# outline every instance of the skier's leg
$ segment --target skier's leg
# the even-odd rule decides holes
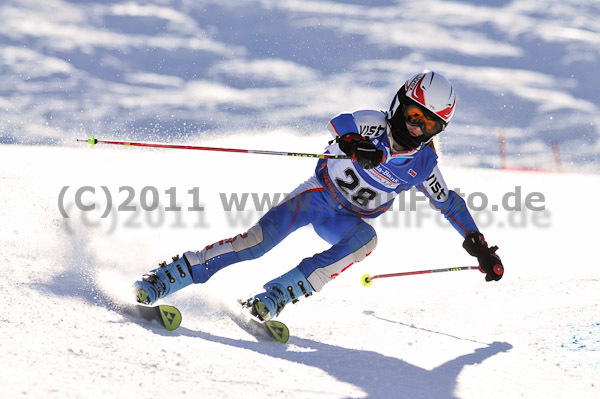
[[[139,281],[134,283],[137,293],[137,300],[142,303],[151,304],[160,298],[172,293],[193,283],[204,283],[214,274],[225,267],[235,263],[260,257],[284,239],[287,235],[310,222],[308,208],[302,204],[310,203],[312,192],[309,187],[303,191],[306,182],[278,205],[270,210],[260,219],[258,223],[246,232],[229,239],[219,241],[206,247],[202,250],[185,252],[182,258],[175,260],[170,264],[163,263],[160,268],[153,270]]]
[[[341,214],[319,223],[313,223],[314,228],[320,236],[333,245],[328,250],[305,259],[296,267],[288,272],[264,285],[265,291],[248,300],[248,304],[252,306],[253,313],[264,320],[268,320],[278,315],[287,303],[296,302],[302,295],[307,296],[322,289],[324,285],[336,277],[353,264],[362,260],[372,252],[378,242],[374,228],[357,217],[345,214]]]
[[[375,248],[377,244],[377,237],[375,229],[369,224],[356,217],[338,217],[331,221],[327,221],[314,225],[315,231],[324,239],[333,245],[330,249],[303,260],[298,266],[317,292],[326,284],[355,263],[364,260]]]
[[[194,283],[204,283],[213,275],[220,270],[235,263],[260,257],[270,250],[290,234],[299,228],[311,223],[311,216],[310,207],[314,190],[307,188],[305,183],[275,207],[270,210],[247,232],[227,240],[223,240],[208,246],[202,250],[197,252],[187,253],[191,263],[191,269]]]

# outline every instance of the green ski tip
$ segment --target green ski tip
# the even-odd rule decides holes
[[[182,319],[181,313],[175,308],[171,306],[165,305],[159,305],[160,312],[165,328],[170,331],[177,329],[181,323]]]
[[[268,328],[274,338],[280,343],[285,344],[289,339],[289,331],[286,325],[277,321],[272,320],[264,322],[267,328]]]

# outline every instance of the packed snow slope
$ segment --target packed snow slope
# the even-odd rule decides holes
[[[450,129],[453,134],[445,137],[447,155],[460,166],[498,167],[498,135],[506,137],[507,166],[552,169],[555,163],[550,146],[557,142],[566,171],[600,170],[600,110],[598,102],[600,89],[600,3],[596,0],[427,0],[417,1],[385,0],[309,1],[287,0],[149,0],[141,2],[126,0],[2,0],[0,12],[0,143],[63,144],[82,134],[158,141],[196,139],[199,131],[217,135],[229,130],[242,132],[284,127],[305,135],[320,134],[324,124],[336,113],[365,109],[387,109],[395,92],[411,75],[426,68],[441,71],[452,81],[458,95],[457,110]]]
[[[242,327],[234,304],[237,298],[245,298],[270,280],[326,246],[309,227],[299,230],[261,259],[232,266],[216,274],[207,284],[192,286],[166,299],[184,312],[181,328],[169,333],[157,324],[141,321],[121,310],[130,298],[130,283],[165,259],[244,232],[268,207],[267,201],[289,191],[312,174],[315,162],[310,159],[105,146],[61,147],[2,145],[0,249],[2,261],[0,335],[0,396],[7,398],[34,397],[54,398],[191,397],[236,398],[600,398],[600,278],[596,257],[597,238],[588,228],[598,220],[588,202],[600,196],[600,178],[595,175],[513,172],[457,167],[442,156],[441,165],[448,184],[465,194],[489,243],[498,245],[507,271],[501,282],[487,283],[477,270],[374,280],[372,287],[362,287],[360,276],[475,264],[461,247],[462,238],[417,196],[397,200],[393,209],[374,222],[380,244],[366,260],[351,267],[317,294],[285,309],[279,319],[288,324],[293,336],[285,346],[254,335]],[[303,137],[284,130],[255,136],[231,136],[194,142],[208,145],[320,152],[329,137]]]

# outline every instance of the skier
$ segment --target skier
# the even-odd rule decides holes
[[[425,71],[408,79],[395,95],[388,111],[364,110],[336,115],[326,126],[334,137],[327,149],[328,153],[351,156],[351,159],[319,159],[314,176],[301,184],[280,203],[269,211],[249,230],[232,238],[216,242],[199,251],[189,251],[145,275],[134,284],[138,302],[150,304],[193,283],[204,283],[218,271],[232,264],[262,256],[298,228],[311,224],[318,235],[332,245],[328,250],[304,259],[294,268],[264,285],[264,291],[252,297],[245,303],[253,315],[264,321],[270,320],[281,312],[285,305],[316,292],[354,263],[364,260],[376,247],[377,237],[374,228],[362,219],[377,217],[386,211],[400,192],[416,187],[438,208],[452,225],[464,237],[463,247],[471,255],[477,258],[480,270],[486,274],[486,281],[499,280],[503,277],[503,266],[495,247],[489,247],[476,225],[462,198],[452,190],[448,189],[437,166],[437,155],[431,140],[446,128],[455,111],[455,95],[452,85],[441,73]]]

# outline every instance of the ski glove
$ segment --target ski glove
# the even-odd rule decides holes
[[[338,143],[340,148],[346,155],[351,156],[353,161],[357,161],[360,167],[364,169],[370,169],[378,166],[384,160],[384,154],[382,150],[377,148],[370,140],[356,133],[349,133],[337,138]]]
[[[498,248],[497,246],[488,247],[488,245],[483,235],[480,232],[472,231],[467,234],[463,243],[463,248],[471,255],[477,258],[479,265],[479,269],[481,272],[486,274],[486,281],[498,281],[503,277],[504,269],[500,257],[495,253]]]

